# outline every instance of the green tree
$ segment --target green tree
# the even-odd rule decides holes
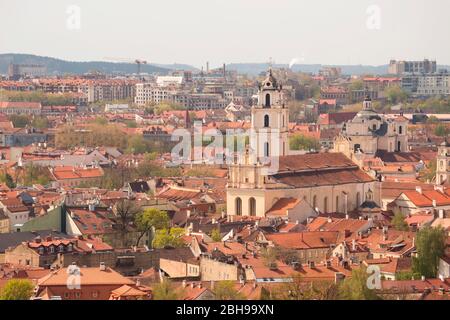
[[[416,239],[415,243],[417,252],[417,257],[413,257],[413,272],[419,274],[428,278],[432,278],[436,277],[440,257],[442,257],[444,253],[446,245],[446,234],[444,229],[440,226],[438,228],[434,228],[427,226],[418,231],[416,235]]]
[[[103,126],[108,124],[108,119],[98,116],[100,117],[96,117],[93,121],[93,123],[100,125],[102,125]]]
[[[384,93],[386,97],[388,102],[392,105],[394,105],[398,103],[406,101],[408,97],[408,93],[405,91],[399,86],[392,86],[387,88],[386,88]]]
[[[32,282],[28,280],[22,279],[10,279],[1,291],[0,296],[0,300],[28,300],[32,297],[33,293],[34,286]]]
[[[400,271],[395,274],[395,279],[398,280],[405,280],[420,279],[421,275],[412,271]]]
[[[400,211],[396,211],[393,218],[391,222],[391,224],[396,230],[403,231],[409,231],[409,227],[406,221],[404,216]]]
[[[291,150],[318,150],[320,147],[319,141],[313,138],[309,137],[307,137],[301,134],[297,134],[297,135],[292,136],[289,141]]]
[[[149,151],[149,145],[142,135],[134,135],[129,138],[128,143],[127,150],[126,148],[126,153],[133,154],[138,154],[145,153]]]
[[[272,295],[270,291],[264,287],[261,288],[260,296],[260,300],[272,300]]]
[[[301,274],[297,273],[292,275],[292,281],[284,283],[279,287],[271,292],[270,293],[270,298],[278,300],[337,300],[338,296],[338,289],[337,285],[332,282],[328,281],[323,281],[305,282]]]
[[[356,80],[352,81],[349,87],[350,90],[363,90],[364,88],[364,84],[363,80],[357,79],[359,80]]]
[[[153,299],[156,300],[177,300],[180,298],[180,294],[169,279],[164,279],[163,281],[157,284],[153,287]]]
[[[8,188],[15,188],[16,186],[16,185],[12,177],[9,173],[6,172],[6,173],[0,175],[0,181],[4,183],[5,183]]]
[[[126,199],[122,199],[117,202],[115,206],[115,211],[116,215],[118,218],[118,223],[122,233],[126,233],[128,229],[128,226],[133,222],[134,222],[136,216],[140,211],[140,207],[136,205],[136,202]]]
[[[38,184],[45,185],[49,184],[51,180],[50,175],[49,169],[44,167],[33,165],[32,163],[28,163],[23,169],[22,184],[26,186],[30,186],[34,184]]]
[[[450,130],[443,124],[439,124],[435,127],[434,132],[436,136],[446,137],[450,132]]]
[[[272,268],[276,269],[278,266],[277,262],[278,256],[278,252],[276,248],[272,247],[269,247],[262,250],[261,251],[261,255],[263,259],[265,267]]]
[[[171,228],[167,229],[163,229],[157,230],[156,231],[155,237],[153,241],[153,248],[160,248],[171,247],[176,248],[183,247],[185,244],[182,238],[185,232],[184,228]]]
[[[226,280],[228,281],[220,281],[216,283],[213,291],[215,295],[216,300],[240,300],[244,299],[243,295],[236,290],[234,281]]]
[[[45,117],[35,117],[31,122],[31,126],[38,129],[44,129],[49,128],[49,122],[47,118]]]
[[[211,233],[211,237],[214,242],[220,242],[222,238],[222,236],[221,236],[219,228],[214,228],[216,229],[213,229]]]
[[[28,116],[24,115],[13,115],[9,116],[9,119],[12,123],[15,129],[16,128],[24,128],[28,125],[30,124],[30,119]]]
[[[367,282],[368,278],[368,275],[365,268],[360,268],[358,269],[354,269],[350,278],[346,278],[339,286],[339,298],[345,300],[376,300],[380,299],[374,290],[368,288]]]
[[[167,212],[154,208],[149,208],[135,215],[135,225],[140,234],[135,245],[139,245],[140,241],[144,235],[149,233],[154,230],[158,231],[159,230],[168,228],[170,223],[170,219]]]

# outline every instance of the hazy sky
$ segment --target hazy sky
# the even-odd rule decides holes
[[[212,67],[223,63],[240,62],[267,62],[271,56],[276,63],[288,63],[294,59],[300,63],[345,64],[386,64],[391,58],[404,59],[436,58],[439,64],[450,64],[450,1],[446,0],[233,0],[65,0],[0,0],[0,53],[27,53],[44,55],[72,60],[106,60],[103,58],[140,58],[159,63],[187,63],[199,67],[209,60]],[[77,6],[80,10],[78,24]]]

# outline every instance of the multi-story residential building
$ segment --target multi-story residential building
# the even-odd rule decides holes
[[[417,95],[450,95],[450,74],[446,72],[441,73],[429,74],[422,75],[418,77]]]
[[[401,84],[402,89],[412,94],[417,95],[423,96],[438,95],[450,95],[450,74],[446,71],[442,71],[442,72],[430,74],[417,74],[403,75]]]
[[[427,59],[422,60],[424,61],[403,61],[391,60],[388,69],[389,74],[401,75],[407,73],[421,73],[419,74],[428,73],[435,73],[437,70],[437,65],[436,61],[431,61]]]
[[[40,115],[42,111],[42,108],[41,103],[33,102],[0,102],[0,113],[3,113],[9,115],[21,115],[25,114],[32,115]]]
[[[145,105],[149,103],[155,103],[157,104],[162,102],[171,100],[171,94],[174,90],[170,88],[156,86],[151,83],[136,83],[136,88],[135,103],[141,106]]]
[[[222,94],[207,93],[193,93],[178,89],[174,87],[164,87],[156,86],[151,83],[141,83],[136,85],[136,90],[135,103],[142,106],[150,103],[159,104],[157,103],[168,102],[178,104],[188,109],[194,110],[215,109],[222,109],[226,107],[227,103],[227,99],[223,98]]]
[[[47,69],[44,65],[32,64],[10,64],[8,68],[8,73],[9,79],[13,80],[18,79],[22,77],[38,76],[42,76],[46,74],[47,70]]]

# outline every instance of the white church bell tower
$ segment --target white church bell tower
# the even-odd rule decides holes
[[[251,116],[251,129],[252,133],[250,139],[250,147],[258,158],[268,158],[289,155],[288,125],[289,123],[289,111],[283,98],[282,85],[277,82],[270,69],[265,79],[259,86],[258,97],[258,101],[257,105],[252,107]]]

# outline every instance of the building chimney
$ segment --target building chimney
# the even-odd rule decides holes
[[[356,251],[356,241],[354,238],[352,241],[352,250],[353,252]]]
[[[182,287],[185,288],[187,287],[187,282],[188,281],[184,280],[182,282]]]
[[[420,186],[416,186],[416,191],[421,194],[422,194],[422,188]]]
[[[345,214],[345,219],[348,220],[349,220],[349,214]]]
[[[100,262],[100,269],[99,267],[100,271],[106,271],[106,266],[104,262]]]
[[[437,202],[434,198],[432,201],[432,205],[434,208],[437,207]]]

